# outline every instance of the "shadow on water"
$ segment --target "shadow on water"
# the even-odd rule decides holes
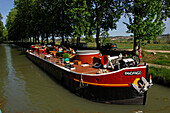
[[[17,112],[24,113],[22,112],[29,113],[69,113],[170,113],[170,89],[156,84],[148,91],[146,106],[140,105],[124,105],[106,104],[93,102],[77,96],[73,94],[65,88],[53,77],[43,71],[29,60],[25,56],[20,49],[6,45],[0,45],[0,79],[1,77],[0,84],[0,109],[5,113],[13,113]]]

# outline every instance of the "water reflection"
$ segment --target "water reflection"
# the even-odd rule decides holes
[[[3,85],[4,91],[4,98],[7,100],[6,105],[4,109],[5,112],[11,112],[26,111],[24,110],[28,109],[28,104],[30,104],[27,92],[25,90],[25,81],[17,77],[16,76],[16,72],[13,66],[11,55],[11,50],[10,46],[6,45],[5,48],[6,58],[6,62],[8,74],[4,80],[4,87]]]

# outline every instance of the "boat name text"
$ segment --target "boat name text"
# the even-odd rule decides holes
[[[140,71],[128,71],[123,73],[125,74],[123,75],[141,75],[143,73]]]

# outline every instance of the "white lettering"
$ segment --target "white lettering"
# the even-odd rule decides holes
[[[140,71],[127,71],[129,72],[124,72],[124,75],[141,75],[143,73]]]

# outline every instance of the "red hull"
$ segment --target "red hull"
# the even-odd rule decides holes
[[[88,99],[93,101],[102,102],[112,103],[123,104],[145,104],[146,98],[146,93],[142,93],[142,94],[138,93],[131,85],[132,83],[137,84],[137,82],[142,78],[140,77],[148,78],[147,75],[147,70],[148,70],[146,65],[140,65],[136,67],[125,68],[121,69],[120,70],[102,74],[88,74],[75,72],[56,64],[52,63],[48,61],[38,57],[32,54],[27,53],[27,57],[44,70],[49,73],[56,77],[59,80],[69,89],[76,94],[80,96]]]
[[[75,73],[71,73],[71,75],[67,76],[68,75],[64,75],[76,81],[82,82],[85,83],[96,86],[109,87],[130,87],[131,85],[135,80],[140,78],[143,77],[145,78],[146,76],[146,66],[138,66],[140,67],[126,68],[122,69],[115,72],[112,72],[104,74],[91,74]],[[142,72],[138,75],[125,75],[125,72],[136,72],[138,71]]]

